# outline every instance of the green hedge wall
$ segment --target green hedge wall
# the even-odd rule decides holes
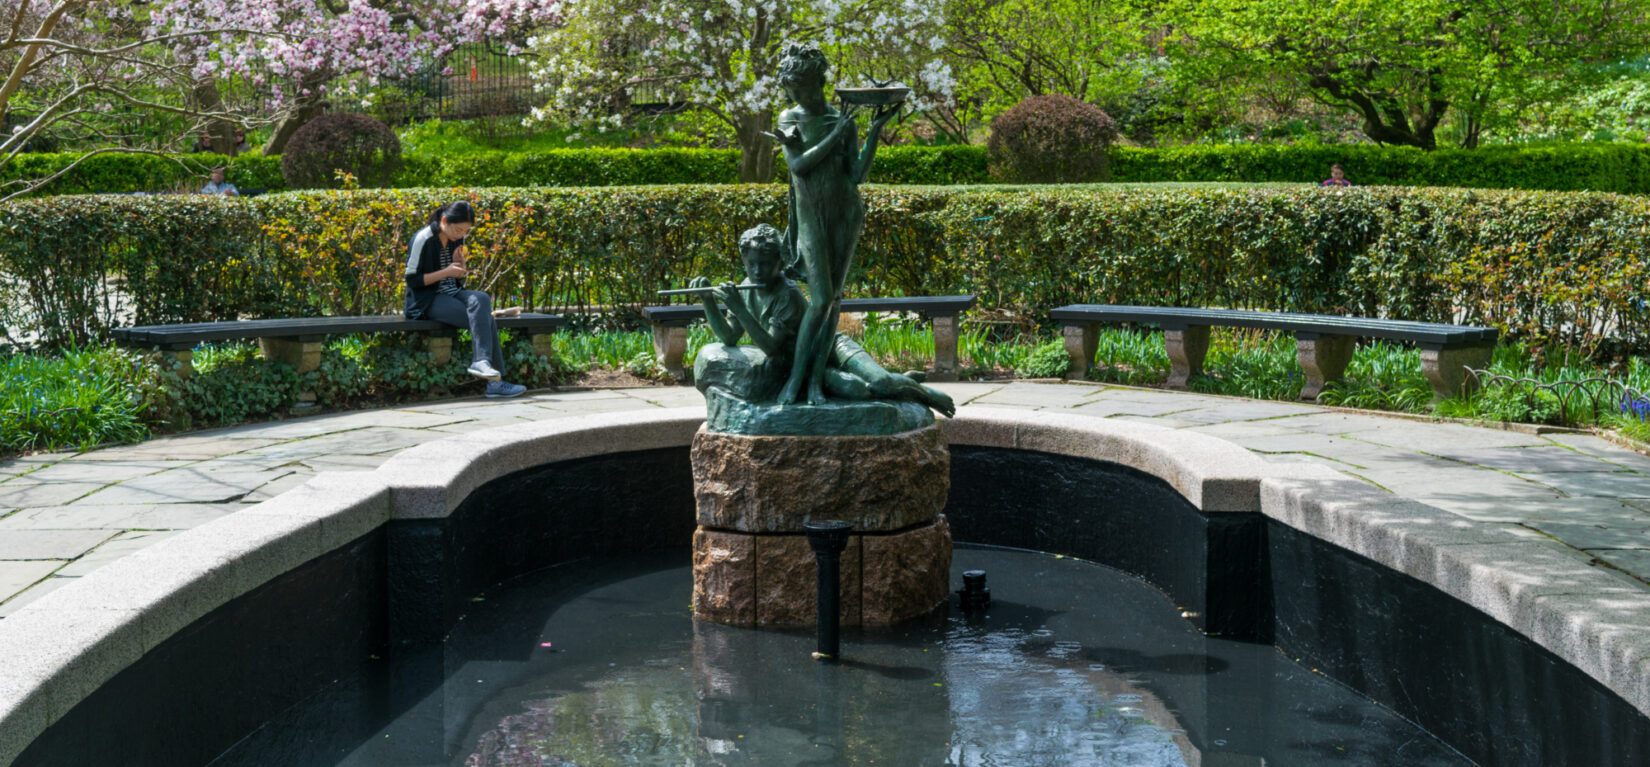
[[[1650,198],[1602,194],[1416,188],[886,187],[867,188],[868,216],[849,295],[978,294],[981,313],[1042,323],[1053,306],[1082,302],[1241,307],[1479,323],[1589,351],[1611,338],[1643,350],[1650,342]],[[398,312],[406,242],[435,205],[462,196],[477,206],[478,222],[470,241],[473,286],[491,291],[500,302],[552,309],[609,307],[634,318],[637,307],[660,302],[653,292],[701,274],[717,279],[737,277],[736,236],[755,222],[783,223],[785,187],[778,185],[429,189],[289,193],[244,200],[178,197],[59,197],[22,201],[0,208],[0,280],[7,331],[62,343],[95,338],[114,322],[149,323],[303,314]]]
[[[1473,150],[1443,149],[1428,153],[1409,148],[1356,145],[1316,146],[1246,145],[1114,149],[1112,173],[1116,182],[1276,182],[1315,183],[1327,177],[1329,165],[1339,162],[1358,186],[1379,185],[1650,193],[1650,145],[1616,143],[1490,146]],[[734,150],[694,149],[572,149],[541,153],[482,153],[434,157],[410,155],[394,186],[405,188],[436,186],[600,186],[657,184],[731,184],[737,181],[738,157]],[[199,179],[211,164],[228,163],[230,180],[239,187],[285,190],[277,157],[196,155],[183,158],[195,168],[150,155],[99,155],[47,191],[55,194],[167,190],[184,178]],[[893,146],[880,149],[870,180],[882,184],[947,185],[990,183],[983,146]],[[5,168],[9,179],[40,177],[65,166],[75,155],[21,155]],[[783,183],[786,172],[780,162],[773,180]]]
[[[215,165],[228,165],[228,178],[238,187],[284,190],[279,157],[246,156],[232,157],[209,154],[183,155],[177,159],[145,154],[103,154],[90,157],[62,178],[42,190],[40,194],[75,194],[161,192],[182,188],[196,190],[205,183],[208,170]],[[63,153],[59,154],[20,154],[5,166],[0,182],[41,178],[62,170],[82,155]]]
[[[1349,179],[1359,186],[1384,185],[1642,193],[1650,192],[1650,145],[1617,143],[1492,146],[1469,150],[1446,148],[1427,153],[1415,148],[1366,145],[1303,146],[1279,145],[1190,146],[1146,149],[1121,147],[1115,150],[1112,169],[1114,181],[1158,182],[1167,181],[1318,182],[1328,177],[1330,164],[1341,163]]]

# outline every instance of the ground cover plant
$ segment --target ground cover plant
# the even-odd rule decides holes
[[[326,345],[320,369],[300,377],[287,364],[262,361],[252,343],[205,344],[195,351],[195,375],[181,379],[168,357],[104,347],[61,353],[13,353],[0,360],[0,376],[9,383],[0,402],[0,454],[87,448],[101,444],[137,441],[159,433],[282,417],[292,413],[300,390],[316,392],[316,412],[476,393],[478,387],[464,371],[465,336],[454,343],[461,352],[445,365],[436,364],[415,338],[392,335],[335,337]],[[1331,384],[1319,397],[1319,404],[1483,421],[1588,426],[1611,430],[1641,442],[1650,438],[1650,363],[1634,355],[1609,368],[1561,353],[1548,356],[1519,342],[1497,346],[1489,374],[1546,383],[1605,378],[1619,383],[1593,382],[1564,397],[1516,383],[1493,380],[1469,397],[1434,402],[1416,350],[1385,342],[1369,342],[1358,346],[1343,382]],[[505,350],[512,377],[536,387],[567,381],[577,372],[620,371],[661,384],[676,383],[654,360],[650,330],[587,329],[556,334],[552,359],[540,358],[525,338],[505,337]],[[1192,378],[1190,388],[1196,392],[1296,402],[1302,382],[1291,335],[1220,327],[1213,331],[1204,375]],[[1059,377],[1068,361],[1061,339],[976,323],[966,325],[959,339],[960,377],[964,381]],[[1101,329],[1089,381],[1153,387],[1167,380],[1168,366],[1161,331],[1115,327]],[[932,364],[933,342],[928,323],[910,315],[871,314],[849,332],[883,365],[893,371],[920,370]],[[702,323],[690,329],[686,365],[714,337]],[[1623,398],[1621,386],[1635,391]]]
[[[193,375],[183,376],[175,359],[155,353],[101,346],[55,352],[9,352],[0,357],[0,451],[4,455],[140,441],[157,434],[327,411],[383,405],[436,397],[480,394],[481,384],[465,372],[469,345],[467,331],[460,331],[452,361],[439,365],[415,337],[391,334],[338,336],[327,340],[319,370],[300,375],[289,364],[262,360],[255,342],[206,343],[193,350]],[[501,331],[508,376],[536,388],[564,381],[573,370],[558,357],[543,359],[525,337]],[[297,408],[300,392],[314,392],[313,407]]]

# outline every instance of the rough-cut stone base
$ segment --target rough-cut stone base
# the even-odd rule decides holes
[[[862,575],[861,620],[865,625],[890,625],[925,613],[947,600],[949,592],[948,581],[952,555],[952,541],[948,523],[942,514],[934,523],[895,535],[865,536],[861,542]]]
[[[816,560],[803,534],[761,535],[699,529],[694,536],[694,614],[699,619],[734,625],[801,626],[814,625],[817,603]],[[948,524],[942,515],[935,522],[892,534],[851,536],[841,561],[841,624],[846,625],[891,625],[926,613],[947,600],[952,546]]]
[[[817,561],[804,535],[770,535],[757,537],[756,595],[755,604],[756,623],[763,625],[813,625],[817,616]],[[859,625],[861,621],[861,536],[851,536],[839,562],[840,587],[839,618],[842,625]]]
[[[803,523],[812,520],[840,520],[850,522],[855,532],[895,531],[932,521],[943,509],[948,496],[950,463],[947,442],[937,427],[886,436],[828,437],[776,437],[723,434],[701,429],[694,437],[691,454],[698,524],[713,528],[751,532],[801,532]]]
[[[755,403],[740,400],[718,387],[712,386],[705,390],[708,430],[730,434],[803,436],[822,435],[887,435],[910,431],[934,425],[934,415],[925,405],[905,400],[830,401],[822,405]]]
[[[712,530],[701,527],[695,531],[693,547],[693,567],[695,587],[692,602],[695,615],[704,619],[730,624],[750,624],[755,622],[755,567],[756,555],[755,536]]]

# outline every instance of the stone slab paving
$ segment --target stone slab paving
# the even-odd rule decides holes
[[[299,485],[319,472],[371,470],[409,446],[474,431],[584,413],[696,405],[703,400],[690,386],[536,392],[511,401],[449,400],[232,427],[82,453],[52,453],[0,462],[0,618],[83,574],[170,535],[245,508]],[[1650,458],[1596,436],[1567,433],[1541,435],[1336,410],[1315,406],[1116,386],[1025,382],[936,384],[964,406],[971,404],[1044,410],[1084,417],[1137,421],[1219,437],[1256,452],[1270,461],[1319,463],[1378,487],[1531,539],[1552,539],[1565,543],[1579,560],[1601,563],[1641,582],[1650,579]]]

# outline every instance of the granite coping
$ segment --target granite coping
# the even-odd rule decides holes
[[[0,625],[0,765],[9,765],[33,739],[99,686],[186,626],[229,601],[392,520],[444,517],[485,483],[537,465],[605,454],[687,446],[705,418],[701,407],[591,414],[465,433],[406,449],[370,472],[326,472],[281,495],[176,535],[97,570],[22,607]],[[1205,512],[1261,512],[1272,519],[1419,579],[1487,614],[1553,652],[1650,715],[1650,592],[1641,583],[1593,563],[1557,542],[1525,537],[1387,493],[1317,464],[1271,462],[1218,437],[1132,421],[973,406],[942,425],[949,443],[1036,451],[1115,462],[1158,477]]]

